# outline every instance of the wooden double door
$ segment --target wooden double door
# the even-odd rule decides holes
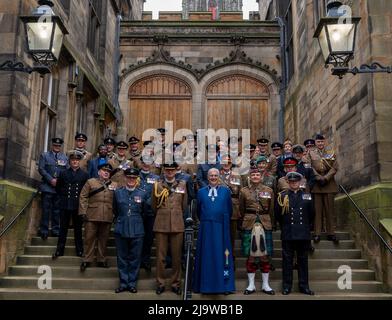
[[[205,130],[210,128],[215,130],[224,129],[250,129],[251,141],[255,142],[260,136],[268,136],[268,114],[269,92],[267,87],[261,82],[253,78],[242,75],[230,75],[216,80],[209,85],[204,95],[205,108],[206,112],[202,117]],[[192,129],[192,92],[190,86],[182,80],[166,75],[155,75],[136,82],[129,90],[130,108],[128,134],[137,136],[141,138],[143,133],[146,129],[164,127],[166,121],[173,121],[174,131],[183,128]]]

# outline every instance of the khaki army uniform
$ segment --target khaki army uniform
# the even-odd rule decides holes
[[[131,151],[130,154],[129,160],[130,160],[132,164],[131,166],[138,169],[141,169],[141,163],[142,151],[139,150],[133,153]]]
[[[185,181],[180,181],[176,180],[171,186],[165,181],[160,181],[155,183],[152,192],[152,208],[156,215],[153,229],[157,244],[157,269],[156,280],[159,287],[165,287],[165,261],[168,249],[170,243],[172,258],[172,268],[173,272],[170,281],[173,288],[179,287],[181,280],[181,259],[183,242],[184,224],[184,213],[187,208],[187,190]]]
[[[241,176],[240,176],[232,171],[226,172],[223,170],[221,170],[220,175],[221,184],[229,188],[231,192],[232,203],[233,207],[233,212],[231,217],[230,228],[231,240],[232,248],[234,248],[235,240],[237,237],[238,223],[241,219],[241,215],[239,211],[239,197],[240,191],[242,187],[241,180]]]
[[[315,172],[316,179],[316,183],[312,190],[315,200],[315,235],[320,235],[322,231],[323,219],[325,217],[326,225],[326,231],[328,235],[334,235],[335,231],[334,220],[334,198],[338,191],[338,186],[334,178],[338,170],[338,165],[336,155],[332,149],[328,151],[325,149],[321,151],[317,149],[309,153],[312,166]],[[325,177],[326,181],[324,185],[321,182],[321,177]]]
[[[125,159],[121,160],[116,156],[116,157],[109,160],[108,162],[113,168],[111,179],[112,181],[117,183],[120,187],[122,187],[126,185],[126,178],[124,173],[126,169],[131,168],[133,163],[129,160]]]
[[[260,156],[265,156],[267,159],[268,165],[266,169],[270,175],[276,176],[277,172],[277,161],[276,157],[272,154],[260,154]]]
[[[84,262],[93,262],[94,258],[96,243],[97,245],[97,262],[105,262],[106,258],[106,247],[113,219],[113,210],[112,206],[113,202],[113,195],[118,185],[114,182],[109,183],[110,181],[105,184],[103,180],[95,178],[88,180],[81,191],[79,207],[79,215],[85,215],[87,220],[85,223],[85,237],[84,241],[85,247],[85,255]],[[101,188],[104,187],[104,190],[91,196],[91,193]]]

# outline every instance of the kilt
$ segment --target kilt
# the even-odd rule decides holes
[[[244,257],[249,257],[250,255],[251,239],[251,235],[252,231],[250,230],[244,230],[242,233],[241,251]],[[265,234],[266,251],[267,251],[268,256],[272,256],[273,254],[273,235],[271,230],[264,230]]]

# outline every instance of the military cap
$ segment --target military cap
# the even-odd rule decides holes
[[[176,169],[178,168],[178,164],[175,162],[171,162],[173,163],[167,163],[163,164],[163,167],[166,169]]]
[[[70,150],[72,151],[69,151],[67,155],[69,159],[76,159],[80,160],[84,157],[83,153],[79,152],[81,151],[74,150]]]
[[[59,138],[53,138],[52,140],[52,144],[55,145],[62,145],[64,143],[63,139]]]
[[[316,145],[315,144],[315,140],[313,139],[308,139],[304,141],[304,143],[305,147],[312,146]]]
[[[296,145],[294,146],[293,147],[293,153],[301,153],[305,152],[305,148],[301,145]]]
[[[256,150],[256,145],[252,144],[249,144],[245,146],[245,150],[249,151],[253,151]]]
[[[125,141],[122,141],[118,142],[116,146],[118,147],[116,148],[123,149],[127,149],[129,147],[127,143]]]
[[[298,164],[298,160],[295,158],[291,156],[288,157],[283,160],[284,167],[285,166],[294,166]]]
[[[82,133],[77,133],[75,136],[75,140],[82,140],[86,141],[88,140],[87,135],[86,135]]]
[[[131,137],[130,137],[128,141],[130,145],[131,144],[135,144],[140,142],[140,141],[137,137],[133,136]]]
[[[112,165],[108,163],[104,163],[106,164],[102,164],[98,166],[98,170],[102,170],[111,172],[113,169]]]
[[[290,172],[286,174],[286,177],[288,181],[300,181],[304,178],[303,177],[300,173],[296,172]]]
[[[316,140],[325,140],[325,136],[321,134],[316,134],[315,139]]]
[[[112,138],[108,137],[109,138],[104,139],[104,144],[107,145],[116,145],[116,141]]]
[[[130,177],[138,177],[140,172],[139,171],[138,169],[134,168],[129,168],[124,171],[125,176]]]
[[[161,135],[167,134],[166,133],[166,129],[164,128],[158,128],[157,131],[159,131]]]
[[[144,148],[145,147],[153,142],[150,140],[147,141],[144,141],[143,144]]]
[[[279,149],[283,149],[283,144],[279,142],[275,142],[271,144],[271,146],[272,150]]]
[[[264,145],[269,143],[269,140],[268,139],[263,137],[263,138],[258,139],[257,142],[259,144],[260,144]]]
[[[267,162],[268,161],[267,157],[263,156],[259,156],[256,160],[257,165],[258,164],[262,162]]]
[[[260,173],[260,171],[258,167],[256,166],[251,166],[250,169],[249,174],[256,173]]]

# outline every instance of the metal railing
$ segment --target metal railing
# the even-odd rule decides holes
[[[350,195],[346,189],[341,185],[339,185],[340,189],[345,193],[348,198],[352,203],[358,212],[360,217],[360,218],[364,219],[367,224],[373,231],[384,245],[388,251],[392,254],[392,248],[370,221],[366,215],[363,211],[357,204],[354,200]]]
[[[14,216],[0,232],[0,238],[2,238],[12,227],[16,222],[22,215],[31,204],[40,192],[39,191],[35,191],[37,192],[34,192],[27,202],[19,212],[18,214]]]

